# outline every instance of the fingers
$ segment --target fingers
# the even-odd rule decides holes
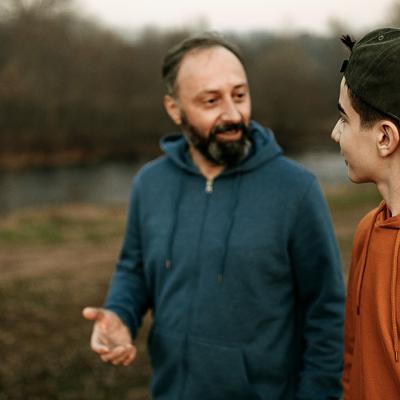
[[[101,336],[95,328],[92,334],[90,344],[91,344],[91,348],[92,350],[100,355],[109,353],[111,349],[105,343],[105,341]]]
[[[110,362],[115,365],[128,365],[136,358],[136,349],[132,344],[130,334],[127,327],[122,322],[116,314],[102,308],[87,307],[82,310],[83,317],[87,319],[95,322],[94,325],[90,343],[93,351],[99,355],[104,362]]]
[[[101,308],[87,307],[83,309],[82,313],[83,317],[89,320],[95,320],[100,318],[104,315],[104,311]]]
[[[127,366],[129,365],[135,360],[136,356],[136,349],[132,354],[128,355],[124,361],[122,361],[122,365]]]
[[[126,366],[130,364],[134,360],[136,356],[136,349],[133,345],[129,344],[124,346],[119,346],[108,352],[101,355],[101,359],[105,362],[110,362],[114,365],[122,365]]]

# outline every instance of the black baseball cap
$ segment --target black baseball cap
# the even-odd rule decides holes
[[[361,39],[355,43],[351,51],[350,58],[343,63],[342,70],[347,84],[351,91],[365,102],[379,111],[400,121],[400,29],[392,28],[381,28],[373,31],[367,34]]]

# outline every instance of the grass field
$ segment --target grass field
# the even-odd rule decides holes
[[[0,347],[1,351],[0,374],[0,400],[142,400],[149,399],[148,388],[150,369],[146,352],[146,339],[149,323],[148,316],[137,342],[139,353],[137,361],[130,367],[116,367],[104,364],[89,350],[91,324],[81,318],[81,309],[88,305],[101,305],[114,267],[123,233],[125,210],[117,208],[102,208],[84,205],[69,205],[55,208],[22,211],[0,219]],[[379,203],[379,197],[373,187],[348,184],[338,187],[323,187],[328,199],[345,266],[349,263],[353,232],[360,217]]]

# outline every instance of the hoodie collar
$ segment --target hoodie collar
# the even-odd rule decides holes
[[[400,229],[400,215],[392,216],[391,215],[390,211],[384,201],[382,201],[379,206],[377,210],[376,222],[375,223],[377,227],[391,229]]]

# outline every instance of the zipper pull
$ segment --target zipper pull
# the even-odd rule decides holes
[[[213,191],[213,179],[207,179],[206,183],[205,192],[208,193],[212,193]]]

